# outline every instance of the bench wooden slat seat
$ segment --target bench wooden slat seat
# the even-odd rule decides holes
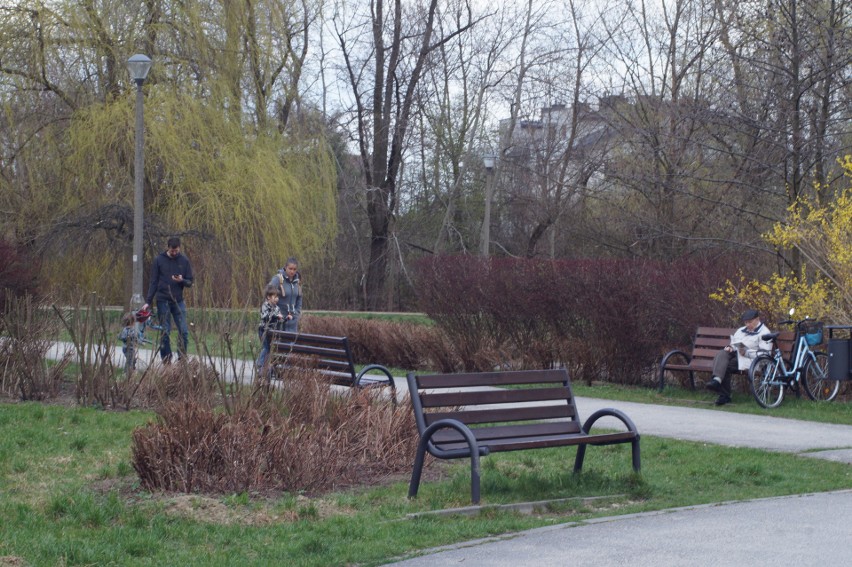
[[[666,383],[666,374],[671,371],[688,373],[689,384],[691,388],[696,389],[695,372],[711,373],[716,354],[730,344],[730,337],[736,332],[737,328],[711,327],[698,327],[693,339],[691,354],[677,349],[670,351],[663,356],[659,369],[658,378],[660,391],[664,390]],[[785,359],[789,359],[791,354],[796,334],[792,331],[784,331],[779,334],[778,345]],[[748,375],[748,370],[736,370],[733,375]]]
[[[375,386],[389,387],[392,401],[396,402],[396,389],[391,372],[384,366],[377,364],[369,364],[357,372],[347,337],[330,336],[270,329],[270,347],[271,365],[277,369],[295,369],[314,370],[327,377],[332,384],[358,388]],[[377,371],[378,375],[368,374]]]
[[[417,496],[426,452],[440,459],[471,458],[471,497],[474,504],[480,502],[480,473],[479,458],[494,452],[568,446],[577,446],[574,468],[575,474],[581,471],[587,446],[630,443],[634,471],[640,471],[639,434],[633,422],[621,411],[609,408],[596,411],[581,425],[567,371],[563,369],[453,374],[419,376],[409,372],[407,379],[417,428],[420,436],[409,488],[409,497]],[[609,433],[590,433],[592,426],[603,417],[614,417],[627,430]]]

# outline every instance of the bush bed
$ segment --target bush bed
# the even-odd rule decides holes
[[[694,328],[701,324],[731,324],[730,315],[722,305],[709,299],[709,293],[721,286],[734,270],[732,262],[685,260],[669,263],[641,260],[571,260],[479,259],[465,255],[421,260],[416,269],[421,308],[438,324],[464,370],[473,371],[518,367],[543,368],[564,363],[578,380],[636,384],[649,380],[661,354],[675,346],[689,344]]]

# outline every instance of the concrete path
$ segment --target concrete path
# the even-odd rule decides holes
[[[852,562],[852,491],[836,492],[718,504],[631,515],[610,517],[531,530],[502,537],[467,542],[454,546],[425,552],[422,556],[392,564],[398,567],[440,567],[445,566],[508,567],[529,566],[542,567],[574,565],[586,567],[607,566],[656,567],[710,566],[719,567],[842,566]]]

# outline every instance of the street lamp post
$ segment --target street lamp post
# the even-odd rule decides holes
[[[127,62],[127,67],[136,85],[135,159],[134,211],[133,236],[133,271],[131,309],[137,309],[143,305],[143,220],[144,206],[143,201],[144,149],[143,142],[144,132],[143,109],[143,94],[142,87],[152,64],[151,59],[145,55],[137,54],[129,58]]]
[[[496,163],[496,157],[492,155],[487,155],[483,157],[483,162],[486,172],[485,198],[484,217],[481,231],[480,246],[480,255],[488,258],[490,249],[491,204],[493,196],[493,183],[494,171]]]

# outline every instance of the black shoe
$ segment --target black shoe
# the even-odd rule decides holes
[[[721,406],[732,402],[731,397],[725,394],[721,394],[716,400],[714,403],[717,406]]]
[[[720,382],[714,379],[712,379],[705,384],[706,389],[719,393],[722,393],[722,386]]]

